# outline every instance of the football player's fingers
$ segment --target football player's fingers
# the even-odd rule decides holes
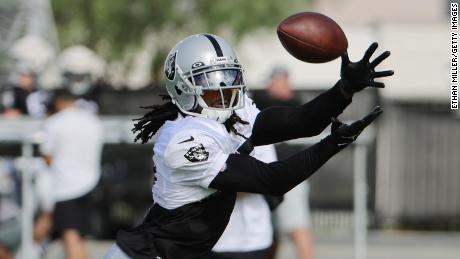
[[[365,60],[369,61],[370,58],[377,48],[379,43],[375,42],[370,45],[370,46],[366,51],[363,57],[363,60]]]
[[[389,51],[385,51],[385,52],[381,54],[370,63],[372,68],[374,68],[378,65],[384,60],[390,56],[391,52]]]
[[[373,111],[360,120],[356,121],[353,123],[348,127],[349,131],[355,133],[353,134],[358,134],[369,125],[383,112],[380,107],[376,107]]]
[[[369,83],[369,86],[379,88],[384,88],[385,86],[385,84],[381,82],[370,81],[372,82]]]
[[[346,64],[350,63],[350,62],[347,51],[345,51],[344,54],[341,55],[342,60],[342,64]]]
[[[340,122],[337,118],[333,117],[331,119],[332,124],[331,126],[331,130],[334,131],[338,129],[342,124],[342,122]]]
[[[369,125],[378,117],[383,113],[383,111],[378,105],[376,108],[362,119],[361,118],[363,128],[367,127]]]
[[[354,122],[348,126],[348,134],[346,135],[355,135],[362,131],[366,126],[365,121],[361,120],[359,120]]]
[[[381,71],[375,72],[377,71],[372,72],[371,75],[374,78],[379,78],[384,77],[391,76],[395,73],[394,72],[393,70],[387,70],[385,71]]]
[[[341,138],[349,142],[353,142],[352,141],[356,140],[356,138],[357,138],[359,134],[355,135],[349,136],[341,136]]]

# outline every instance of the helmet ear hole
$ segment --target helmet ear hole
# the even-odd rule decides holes
[[[179,89],[177,85],[175,85],[175,89],[178,95],[181,95],[182,94],[182,90]]]

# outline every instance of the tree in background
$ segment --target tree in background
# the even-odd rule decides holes
[[[76,43],[83,44],[93,49],[110,62],[117,60],[127,60],[134,58],[132,53],[151,44],[152,62],[152,76],[155,82],[160,78],[159,74],[164,57],[175,42],[186,35],[205,31],[211,33],[222,34],[235,40],[241,39],[245,35],[261,28],[268,28],[273,29],[282,19],[291,14],[305,9],[308,0],[289,0],[285,1],[271,0],[236,0],[228,1],[206,0],[187,1],[183,0],[144,0],[140,1],[124,0],[76,0],[72,1],[62,0],[51,0],[62,48]],[[125,67],[129,68],[130,62],[125,62]]]

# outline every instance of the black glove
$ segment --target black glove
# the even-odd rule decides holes
[[[384,88],[385,87],[384,83],[380,82],[375,82],[374,79],[377,78],[390,76],[394,74],[393,70],[389,70],[376,72],[374,68],[378,65],[390,55],[390,51],[386,51],[379,56],[370,63],[370,58],[378,47],[378,43],[374,42],[367,50],[365,54],[361,60],[357,62],[351,62],[349,59],[347,52],[346,52],[341,56],[342,60],[341,71],[341,80],[343,89],[347,94],[352,94],[361,90],[368,86],[380,88]]]
[[[341,122],[336,118],[332,118],[331,132],[331,136],[335,143],[340,147],[345,147],[357,139],[361,132],[377,118],[383,111],[380,107],[376,107],[372,112],[367,115],[362,119],[355,122],[349,125],[345,124]]]

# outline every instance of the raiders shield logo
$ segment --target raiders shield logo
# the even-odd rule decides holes
[[[165,68],[165,73],[166,77],[170,80],[174,80],[175,74],[175,69],[176,53],[178,52],[174,52],[168,56]]]
[[[191,162],[198,162],[205,161],[207,160],[209,156],[209,152],[206,151],[202,143],[197,146],[191,147],[184,156],[185,158]]]
[[[203,62],[199,61],[200,62],[196,62],[193,64],[192,65],[191,69],[192,68],[193,69],[204,66],[205,64]]]

